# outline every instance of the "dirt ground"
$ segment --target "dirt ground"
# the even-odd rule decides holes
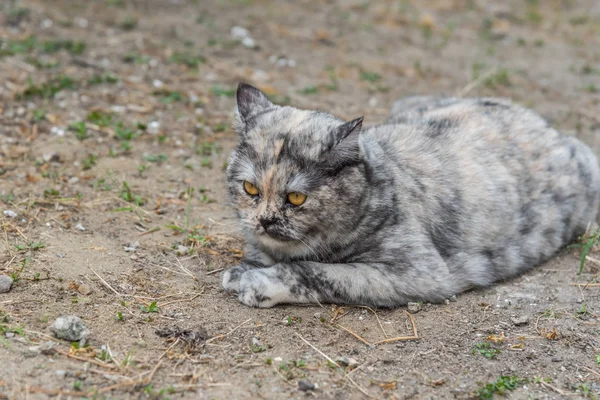
[[[236,232],[232,211],[227,207],[223,171],[236,138],[230,128],[236,83],[243,80],[258,86],[279,103],[327,110],[347,119],[364,115],[370,124],[382,120],[394,99],[413,94],[508,97],[545,115],[560,131],[577,136],[600,153],[600,2],[593,0],[541,0],[490,2],[481,0],[395,1],[140,0],[54,1],[6,0],[0,3],[0,273],[16,278],[10,292],[0,295],[0,399],[72,398],[334,399],[400,399],[491,398],[500,394],[517,399],[599,398],[600,390],[600,286],[597,282],[600,251],[593,248],[579,276],[580,249],[563,250],[555,259],[521,277],[485,290],[470,291],[442,305],[425,305],[411,315],[419,338],[372,345],[379,340],[414,334],[406,309],[374,310],[359,307],[281,306],[264,310],[246,308],[220,289],[220,271],[239,262],[243,245]],[[68,314],[80,316],[91,332],[85,348],[52,337],[50,326],[57,317]]]

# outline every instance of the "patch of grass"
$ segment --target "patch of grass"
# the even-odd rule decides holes
[[[585,383],[575,386],[575,389],[582,394],[584,398],[586,398],[594,400],[598,400],[598,397],[594,392],[593,388],[590,388],[589,384]]]
[[[600,364],[600,354],[597,354],[596,357],[596,362],[599,366]]]
[[[87,80],[88,85],[110,84],[114,84],[118,82],[118,78],[111,74],[99,74],[92,77]]]
[[[181,102],[186,100],[185,96],[178,91],[173,91],[162,90],[158,91],[155,91],[153,95],[160,96],[160,102],[166,104],[170,104],[176,102]]]
[[[312,94],[316,94],[319,92],[319,88],[315,86],[308,86],[298,91],[301,94],[308,95]]]
[[[145,305],[140,306],[140,310],[145,313],[158,313],[159,311],[159,309],[156,302],[152,302],[149,306],[145,306]]]
[[[253,343],[251,345],[251,351],[254,353],[258,353],[263,352],[267,350],[267,347],[263,345],[257,345]]]
[[[190,68],[197,68],[200,64],[204,64],[206,60],[205,57],[189,52],[175,52],[169,59],[170,62],[177,64],[184,65]]]
[[[600,91],[596,85],[592,83],[589,84],[584,87],[584,89],[585,91],[591,93],[597,93]]]
[[[218,85],[214,85],[216,86],[211,87],[211,92],[214,96],[229,97],[234,97],[236,93],[236,89],[234,88],[229,88]]]
[[[84,140],[88,138],[87,133],[87,127],[85,121],[80,121],[78,122],[72,123],[69,128],[74,131],[76,138],[80,140]]]
[[[46,99],[51,99],[59,92],[63,90],[73,90],[77,88],[77,81],[70,77],[65,75],[61,75],[36,86],[30,81],[27,88],[19,97],[29,99],[36,97],[40,97]]]
[[[60,62],[46,62],[39,59],[33,56],[27,56],[25,59],[26,62],[32,65],[38,69],[51,69],[56,68],[60,66]]]
[[[46,119],[46,112],[43,110],[34,110],[33,113],[33,120],[34,122],[38,122],[42,121]]]
[[[33,51],[36,47],[37,42],[35,37],[31,36],[21,40],[8,40],[6,41],[0,40],[0,57],[7,56],[13,56],[19,54],[24,54]]]
[[[96,165],[97,161],[97,156],[93,154],[90,154],[82,160],[83,171],[84,170],[89,170],[94,166]]]
[[[213,167],[213,163],[211,159],[209,158],[203,158],[201,162],[201,167],[205,168],[209,168],[212,169]]]
[[[213,142],[204,142],[200,144],[199,144],[197,148],[196,149],[196,153],[199,154],[206,156],[210,156],[214,154],[215,153],[219,153],[223,150],[222,149],[217,143]]]
[[[484,80],[484,85],[492,89],[498,88],[496,87],[501,86],[507,87],[512,85],[509,78],[509,72],[506,68],[501,68],[495,73]]]
[[[118,321],[125,321],[125,317],[122,312],[118,311],[115,317],[115,320]]]
[[[122,60],[126,63],[135,64],[139,65],[148,64],[151,58],[145,55],[140,54],[132,52],[133,53],[128,53],[123,56]]]
[[[137,18],[136,18],[132,16],[127,16],[120,20],[119,25],[120,28],[126,31],[130,31],[135,29],[137,26],[138,22]]]
[[[47,188],[49,189],[45,189],[43,193],[45,199],[46,198],[56,198],[60,196],[60,192],[58,190],[51,188]]]
[[[51,54],[55,53],[61,50],[65,50],[71,54],[75,55],[79,55],[84,53],[86,49],[86,43],[82,41],[78,41],[57,39],[58,40],[51,40],[42,42],[39,46],[40,50],[44,53]]]
[[[381,76],[380,74],[375,72],[361,71],[360,74],[360,79],[366,81],[373,83],[380,81],[382,77]]]
[[[143,157],[144,160],[149,162],[160,163],[167,162],[168,158],[165,154],[161,153],[162,154],[144,154]]]
[[[302,317],[288,316],[286,316],[284,320],[285,325],[289,326],[302,323]]]
[[[126,181],[123,181],[120,196],[121,198],[130,203],[134,203],[138,206],[144,205],[146,201],[141,196],[133,194],[133,193],[129,185]]]
[[[112,115],[110,114],[103,113],[99,111],[93,111],[87,115],[87,121],[101,127],[105,127],[111,125],[112,121]]]
[[[476,395],[479,399],[485,400],[489,399],[493,399],[495,394],[504,395],[508,391],[512,391],[527,381],[516,376],[500,376],[495,382],[489,383],[477,390]]]
[[[17,244],[16,243],[15,248],[20,251],[29,249],[32,250],[37,250],[42,249],[46,247],[46,244],[42,242],[31,242],[27,244]]]
[[[136,138],[137,136],[136,132],[135,132],[131,129],[125,126],[121,123],[120,122],[115,125],[115,135],[118,140],[125,141],[130,141]]]
[[[228,129],[228,125],[225,123],[218,123],[213,126],[213,131],[216,133],[223,132],[227,130]]]
[[[472,355],[479,354],[483,355],[485,358],[490,359],[494,359],[499,353],[500,355],[500,350],[493,347],[492,347],[490,343],[484,342],[479,342],[474,345],[472,349]]]
[[[600,244],[600,229],[598,229],[593,232],[584,234],[579,238],[578,243],[571,244],[566,248],[581,248],[582,250],[580,261],[579,274],[580,276],[583,272],[587,255],[593,246]]]

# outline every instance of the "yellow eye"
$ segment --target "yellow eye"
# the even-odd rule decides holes
[[[250,195],[255,196],[259,194],[259,192],[258,188],[249,182],[248,181],[244,181],[243,184],[244,190]]]
[[[291,204],[295,206],[299,206],[303,204],[306,200],[307,199],[307,195],[297,192],[292,192],[287,195],[287,199]]]

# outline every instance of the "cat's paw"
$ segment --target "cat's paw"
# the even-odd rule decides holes
[[[249,269],[245,266],[240,264],[240,266],[236,266],[229,269],[225,271],[222,275],[222,286],[226,291],[231,292],[238,292],[239,290],[240,280],[241,276]]]
[[[277,304],[290,301],[290,290],[270,269],[263,269],[261,270],[250,270],[245,272],[241,277],[239,284],[239,289],[238,294],[240,302],[248,306],[263,308],[270,308]]]

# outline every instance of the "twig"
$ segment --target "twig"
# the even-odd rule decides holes
[[[215,340],[226,337],[228,336],[241,327],[252,320],[250,317],[249,319],[243,322],[237,326],[235,327],[227,333],[225,334],[218,335],[214,337],[207,340],[206,341],[205,343],[210,343]]]
[[[363,308],[369,310],[374,314],[379,325],[383,333],[385,338],[388,338],[389,336],[384,329],[376,311],[371,308],[367,306],[360,306],[358,307]]]
[[[224,268],[218,268],[220,269],[213,270],[206,273],[205,275],[208,276],[215,274],[224,270]]]
[[[112,291],[118,296],[122,297],[124,295],[117,291],[110,285],[97,273],[89,266],[88,267],[101,281],[104,285]]]
[[[357,339],[365,344],[369,346],[372,346],[373,344],[369,342],[365,339],[351,330],[341,325],[336,323],[332,323],[332,325],[341,329],[349,333]]]
[[[27,387],[29,393],[38,393],[45,394],[53,396],[64,396],[73,397],[86,398],[90,395],[88,392],[74,391],[65,391],[58,389],[46,389],[39,387]]]
[[[30,334],[32,334],[42,336],[48,338],[52,340],[56,340],[56,338],[41,332],[26,330],[23,331]]]
[[[411,336],[401,336],[392,338],[388,338],[374,343],[374,345],[378,345],[378,344],[395,342],[397,341],[416,340],[420,339],[414,319],[410,313],[408,311],[404,310],[405,313],[408,317],[412,325],[413,329],[413,335]]]
[[[366,396],[370,398],[375,398],[369,394],[365,389],[360,386],[349,376],[344,371],[340,366],[340,365],[312,344],[305,339],[298,333],[294,332],[300,339],[312,348],[317,352],[323,357],[333,364],[338,367],[341,372],[342,372],[344,377],[362,393]]]
[[[560,389],[547,383],[542,380],[540,380],[539,383],[546,387],[551,389],[560,394],[563,396],[569,396],[574,394],[567,393]]]
[[[179,266],[182,270],[185,273],[190,276],[193,280],[197,280],[197,277],[184,267],[178,258],[176,258],[177,263],[178,261]]]
[[[177,338],[174,343],[170,346],[163,352],[159,358],[160,361],[173,347],[174,347],[179,343],[180,339],[181,338]]]
[[[460,91],[457,93],[457,97],[462,97],[483,83],[483,82],[497,71],[497,67],[492,67],[473,81],[467,85]]]
[[[98,390],[97,394],[100,394],[112,391],[113,390],[118,389],[123,387],[141,385],[146,385],[150,384],[154,375],[158,369],[162,364],[162,360],[160,360],[151,371],[148,377],[142,380],[132,380],[127,382],[123,382],[106,387],[102,388],[103,389]]]
[[[581,365],[581,369],[582,368],[594,374],[599,377],[600,377],[600,373],[599,373],[596,371],[592,369],[585,366]]]
[[[203,293],[197,293],[192,297],[188,299],[183,299],[170,301],[163,304],[157,304],[158,307],[164,307],[168,305],[176,303],[187,302],[192,301],[201,295]]]
[[[92,359],[77,356],[61,350],[58,349],[54,350],[58,353],[70,358],[85,362],[89,362],[90,363],[101,367],[110,369],[114,369],[114,366],[112,365],[105,364]]]

